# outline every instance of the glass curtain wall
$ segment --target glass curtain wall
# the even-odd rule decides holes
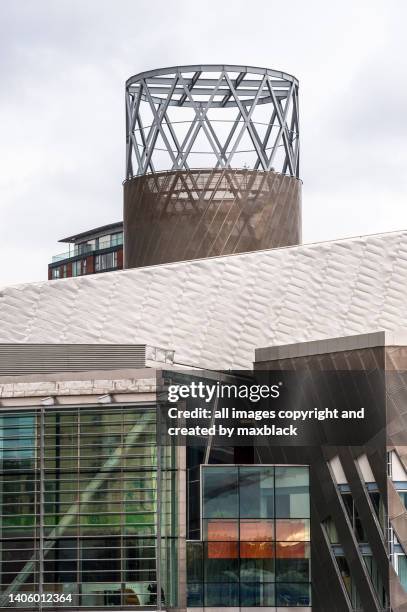
[[[188,541],[188,605],[192,607],[220,606],[271,607],[310,606],[310,532],[309,471],[307,466],[216,466],[202,466],[202,528],[201,541]]]
[[[1,528],[1,585],[3,606],[36,608],[24,602],[9,604],[11,596],[27,593],[58,593],[71,596],[70,600],[57,605],[108,607],[157,605],[157,551],[161,556],[161,547],[157,549],[157,462],[156,407],[99,406],[95,408],[53,409],[1,413]],[[171,456],[165,458],[165,469],[169,469],[161,479],[164,494],[163,517],[168,514],[166,507],[171,496]],[[165,550],[170,549],[171,527],[164,521]],[[163,600],[172,596],[164,584],[160,594]]]

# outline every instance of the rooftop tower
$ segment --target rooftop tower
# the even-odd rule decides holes
[[[230,65],[190,65],[153,70],[133,76],[126,81],[126,179],[124,183],[124,266],[128,268],[293,245],[301,242],[301,182],[299,178],[299,145],[298,82],[296,78],[283,72],[264,68]]]

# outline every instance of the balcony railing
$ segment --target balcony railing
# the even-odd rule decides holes
[[[73,249],[70,251],[52,256],[52,263],[53,263],[78,256],[88,254],[96,250],[96,247],[93,245],[85,245],[79,249],[77,248]]]
[[[68,259],[83,255],[86,255],[93,252],[113,247],[121,246],[123,243],[123,236],[117,238],[110,241],[99,241],[99,246],[86,244],[78,246],[67,252],[55,255],[52,256],[52,263],[56,263]]]

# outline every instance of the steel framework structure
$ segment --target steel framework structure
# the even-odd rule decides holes
[[[298,83],[296,78],[284,72],[263,68],[232,65],[188,65],[147,71],[131,77],[126,81],[126,178],[163,170],[188,170],[201,167],[221,169],[242,167],[266,171],[275,171],[299,178],[299,138]]]

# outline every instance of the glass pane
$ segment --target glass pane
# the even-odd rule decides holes
[[[306,519],[301,520],[299,519],[294,520],[286,519],[284,520],[276,520],[276,541],[291,543],[289,542],[310,541],[310,521]]]
[[[397,571],[399,578],[400,581],[404,589],[407,591],[407,558],[405,555],[399,554],[401,555],[397,555]]]
[[[297,466],[299,467],[275,467],[276,518],[307,518],[310,516],[309,497],[309,471],[307,467]]]
[[[193,584],[189,583],[187,587],[187,607],[203,607],[203,583],[197,583]]]
[[[205,583],[205,606],[214,606],[233,607],[239,605],[239,587],[238,583]]]
[[[206,582],[233,582],[238,581],[239,573],[239,561],[237,551],[237,544],[230,543],[225,544],[230,547],[231,544],[235,547],[234,550],[230,550],[231,557],[229,558],[217,555],[215,550],[215,543],[210,543],[206,545],[206,553],[204,563],[204,578]]]
[[[254,520],[247,519],[240,521],[240,541],[268,541],[273,540],[273,521],[258,520]]]
[[[327,535],[331,544],[335,544],[339,543],[339,538],[334,521],[330,516],[324,523]]]
[[[207,542],[206,547],[207,557],[215,559],[229,559],[238,558],[238,542]]]
[[[238,522],[230,520],[205,520],[204,523],[204,539],[210,541],[238,541]]]
[[[258,583],[241,583],[240,588],[241,606],[253,607],[257,607],[261,606],[266,607],[275,605],[275,601],[274,584],[256,582]]]
[[[311,604],[310,589],[310,584],[286,584],[278,583],[276,586],[276,606],[308,606]]]
[[[241,561],[240,559],[240,577],[242,581],[251,582],[259,581],[266,582],[274,581],[274,557],[273,544],[266,542],[261,543],[242,543],[240,546]],[[258,549],[260,544],[260,551]]]
[[[302,542],[292,543],[287,547],[278,547],[276,558],[276,582],[310,582],[310,549],[309,545]]]
[[[187,578],[189,582],[199,582],[203,580],[203,547],[202,543],[198,542],[187,542]]]
[[[203,517],[208,518],[216,517],[223,518],[238,518],[238,467],[216,467],[204,467],[203,472]]]
[[[274,515],[274,467],[241,467],[239,470],[239,483],[240,487],[239,491],[240,499],[240,516],[250,518],[272,518]]]
[[[373,502],[376,510],[378,514],[379,506],[379,500],[377,500],[378,497],[380,500],[380,494],[378,493],[371,493],[370,495]],[[405,507],[407,508],[407,492],[405,491],[398,491],[398,493]],[[374,498],[375,496],[376,498],[375,500]]]

